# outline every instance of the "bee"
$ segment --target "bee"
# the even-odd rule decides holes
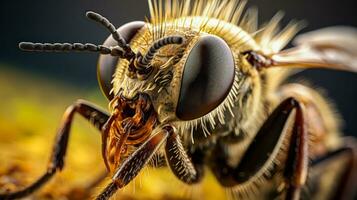
[[[333,109],[325,98],[312,88],[298,83],[287,83],[286,79],[299,69],[322,68],[357,72],[357,31],[352,28],[327,28],[296,36],[294,48],[283,49],[301,28],[301,23],[291,23],[279,32],[278,25],[282,16],[278,14],[263,27],[256,26],[257,12],[253,9],[244,12],[246,1],[202,0],[191,1],[171,0],[149,0],[150,19],[128,23],[117,29],[109,20],[97,13],[90,11],[85,16],[106,28],[111,34],[102,45],[74,43],[41,43],[21,42],[18,47],[25,51],[66,52],[74,51],[100,53],[96,74],[102,91],[109,101],[109,113],[86,101],[79,100],[67,108],[57,133],[50,161],[46,171],[35,183],[21,190],[0,194],[0,199],[13,199],[25,197],[39,189],[63,168],[72,121],[75,114],[81,115],[99,130],[102,136],[102,157],[112,180],[95,199],[106,200],[133,180],[148,163],[155,157],[168,167],[177,178],[188,185],[198,184],[204,177],[205,171],[210,170],[221,185],[229,190],[232,197],[239,199],[342,199],[353,198],[356,181],[356,143],[354,139],[342,138]]]

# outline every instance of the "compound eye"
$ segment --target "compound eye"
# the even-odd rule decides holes
[[[183,72],[180,93],[176,110],[176,116],[182,120],[189,120],[196,119],[205,115],[210,112],[222,103],[228,94],[232,86],[234,79],[235,68],[234,59],[231,50],[224,40],[216,36],[211,35],[207,35],[200,38],[190,52],[186,61]]]
[[[112,88],[112,84],[111,82],[119,59],[118,57],[114,57],[110,55],[100,55],[99,57],[97,69],[97,76],[100,87],[105,96],[110,100],[114,97],[113,96],[110,92]],[[130,43],[131,40],[136,34],[145,24],[145,22],[139,21],[135,21],[126,24],[117,29],[119,33],[120,33],[127,43]],[[109,36],[105,41],[103,45],[110,47],[111,46],[116,46],[117,42],[114,40],[112,36]]]

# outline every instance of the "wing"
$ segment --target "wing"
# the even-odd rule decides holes
[[[294,41],[295,47],[282,51],[276,54],[270,55],[274,66],[278,66],[310,68],[325,68],[343,70],[357,72],[357,28],[347,27],[330,27],[306,33],[298,36]]]

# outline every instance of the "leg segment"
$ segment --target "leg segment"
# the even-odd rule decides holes
[[[285,164],[285,169],[284,176],[286,179],[288,188],[286,196],[286,199],[296,199],[296,200],[300,199],[301,188],[306,182],[308,170],[308,157],[309,159],[308,150],[308,134],[305,120],[304,115],[304,107],[300,104],[296,104],[296,109],[295,120],[292,132],[289,148],[287,160]]]
[[[97,196],[96,200],[106,200],[110,198],[117,190],[125,186],[132,180],[137,176],[140,171],[149,161],[152,157],[157,151],[160,146],[165,142],[167,138],[172,132],[173,128],[166,126],[159,132],[155,134],[150,138],[143,144],[122,163],[117,171],[113,177],[113,181]]]
[[[137,176],[140,171],[149,161],[157,151],[162,144],[166,141],[165,150],[167,161],[174,174],[180,179],[186,183],[191,184],[198,182],[201,178],[203,173],[203,168],[199,161],[202,156],[197,152],[193,153],[192,159],[193,158],[197,157],[196,162],[192,163],[189,157],[184,150],[179,137],[175,132],[174,128],[170,126],[164,126],[162,130],[151,137],[130,156],[119,168],[115,174],[112,181],[101,193],[96,199],[99,200],[107,200],[119,189],[126,185]]]
[[[211,162],[211,168],[218,180],[226,186],[232,186],[244,183],[245,182],[256,176],[261,176],[270,165],[273,165],[273,161],[279,153],[284,140],[290,136],[288,153],[285,165],[285,171],[284,176],[288,186],[287,199],[298,199],[300,188],[305,182],[307,174],[308,156],[307,145],[307,131],[305,127],[304,114],[304,107],[297,101],[293,98],[288,98],[279,105],[272,113],[260,129],[243,156],[240,162],[236,167],[229,165],[227,158],[222,157],[224,149],[220,149],[221,153],[218,152],[213,154],[213,162]],[[295,113],[292,128],[289,123],[293,112]]]
[[[315,189],[313,198],[320,199],[340,200],[355,199],[356,193],[355,186],[357,182],[357,153],[356,142],[353,138],[349,138],[342,147],[329,153],[324,156],[319,158],[312,161],[311,166],[311,177],[313,182],[315,178],[316,179],[322,179],[326,176],[330,176],[328,180],[332,183],[326,185],[326,181],[322,186],[319,181],[312,186]],[[316,190],[316,186],[318,187]]]
[[[178,178],[182,181],[188,184],[191,184],[199,182],[203,176],[203,163],[202,161],[203,155],[198,155],[200,151],[195,151],[192,155],[188,156],[183,146],[179,135],[173,132],[168,138],[166,143],[165,150],[167,161],[171,170],[175,175]]]
[[[109,118],[108,114],[90,103],[82,100],[80,100],[69,107],[65,112],[58,132],[56,137],[55,142],[49,164],[46,171],[43,176],[39,178],[36,182],[29,186],[21,190],[5,194],[0,194],[0,200],[11,199],[15,199],[27,196],[38,189],[48,181],[58,171],[62,170],[64,166],[64,159],[66,152],[69,138],[70,130],[73,119],[75,113],[79,114],[85,118],[92,124],[101,130],[103,126]]]

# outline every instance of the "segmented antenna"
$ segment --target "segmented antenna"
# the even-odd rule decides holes
[[[109,20],[97,13],[90,11],[85,14],[89,19],[93,20],[101,24],[107,28],[110,32],[115,40],[118,42],[118,46],[109,47],[102,45],[97,45],[89,43],[84,44],[80,43],[42,43],[22,42],[19,44],[19,48],[24,51],[51,52],[61,52],[78,51],[85,52],[83,51],[92,52],[98,52],[101,54],[109,54],[113,56],[116,56],[130,60],[135,57],[135,53],[131,50],[130,46],[126,43],[125,39],[118,33],[114,25],[109,22]]]
[[[158,40],[152,45],[146,55],[142,57],[138,60],[138,67],[141,68],[146,68],[150,67],[150,63],[155,55],[159,49],[167,45],[172,44],[182,44],[184,40],[184,38],[180,36],[169,36]]]
[[[85,52],[83,51],[94,52],[98,52],[101,54],[109,54],[113,56],[124,57],[125,53],[123,50],[118,47],[108,47],[101,45],[96,45],[89,43],[84,44],[80,43],[72,43],[74,44],[66,43],[38,43],[26,42],[22,42],[19,44],[19,48],[24,51],[48,52],[63,52],[76,51],[80,51]]]
[[[100,24],[107,28],[112,35],[113,38],[118,42],[118,46],[119,46],[124,49],[125,52],[128,52],[128,54],[131,54],[127,56],[132,57],[135,55],[125,40],[118,32],[115,26],[107,19],[101,15],[92,11],[88,11],[86,14],[87,17],[92,20],[99,23]]]
[[[71,51],[88,52],[98,52],[101,54],[108,54],[122,58],[126,59],[130,62],[129,66],[129,70],[133,72],[139,73],[141,77],[146,77],[153,70],[150,64],[154,56],[158,51],[161,48],[167,45],[174,44],[181,44],[184,42],[184,38],[180,36],[171,36],[165,37],[154,42],[145,56],[143,56],[139,53],[135,54],[125,40],[120,34],[115,27],[109,20],[97,13],[90,11],[89,10],[86,14],[87,17],[92,20],[99,23],[107,28],[110,32],[113,38],[117,41],[118,45],[109,47],[102,45],[97,45],[89,43],[84,44],[80,43],[41,43],[23,42],[19,43],[19,49],[26,51],[49,52],[67,52]]]

